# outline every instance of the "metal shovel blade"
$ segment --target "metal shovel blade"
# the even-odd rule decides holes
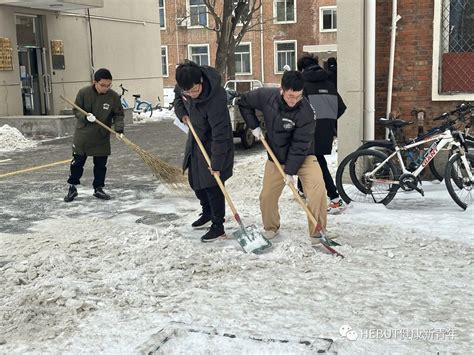
[[[246,227],[241,226],[241,228],[233,233],[233,237],[237,240],[240,245],[245,252],[248,253],[260,254],[266,249],[272,246],[271,242],[264,237],[259,231],[255,225],[250,225]]]

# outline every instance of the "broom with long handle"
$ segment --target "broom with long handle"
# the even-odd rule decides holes
[[[105,124],[98,120],[94,121],[103,128],[107,130],[132,149],[139,155],[152,172],[159,180],[173,188],[177,189],[183,187],[183,184],[187,184],[187,180],[180,169],[167,163],[139,147],[139,146],[132,142],[123,135],[116,132]],[[60,98],[62,99],[80,112],[87,116],[89,114],[77,105],[71,100],[61,95]]]
[[[306,213],[308,217],[315,226],[315,232],[320,232],[320,237],[318,238],[323,246],[331,252],[331,253],[344,258],[344,256],[331,247],[331,242],[326,236],[322,228],[320,228],[316,219],[296,189],[293,183],[288,184],[293,193],[294,196],[297,201],[302,207]],[[278,160],[273,151],[266,140],[265,137],[261,137],[260,139],[265,147],[281,175],[285,180],[286,175],[281,165]]]
[[[261,252],[272,245],[258,230],[255,225],[245,227],[230,196],[227,191],[219,175],[213,175],[217,182],[227,202],[233,213],[234,218],[239,225],[240,230],[232,233],[246,253],[251,252],[257,254]],[[211,161],[207,152],[196,132],[190,120],[187,120],[187,124],[205,159],[210,169],[211,167]]]

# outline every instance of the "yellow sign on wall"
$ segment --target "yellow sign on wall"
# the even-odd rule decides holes
[[[13,70],[12,52],[12,48],[11,43],[9,38],[4,37],[0,37],[0,70],[5,71],[9,70]]]
[[[51,40],[51,54],[54,55],[64,55],[64,45],[62,40]]]

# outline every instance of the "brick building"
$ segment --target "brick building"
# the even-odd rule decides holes
[[[383,0],[362,1],[358,0],[337,0],[338,18],[338,66],[339,84],[338,88],[348,107],[347,111],[339,122],[339,156],[343,157],[358,147],[361,140],[373,138],[375,132],[378,139],[385,134],[376,122],[377,118],[386,116],[387,111],[405,120],[416,120],[410,113],[415,109],[427,112],[423,124],[425,131],[436,124],[431,118],[453,108],[462,101],[474,101],[474,0],[400,0],[396,2]],[[391,108],[387,107],[392,16],[392,5],[397,4],[396,13],[401,17],[396,24],[396,34]],[[415,124],[408,133],[415,135],[417,128]],[[376,62],[371,65],[371,57]]]
[[[259,14],[263,19],[263,23],[259,30],[248,32],[236,50],[236,79],[257,79],[267,84],[279,84],[284,64],[289,64],[292,68],[296,68],[296,60],[309,45],[308,50],[316,51],[320,49],[325,52],[317,53],[322,59],[336,55],[336,34],[337,22],[335,0],[265,0]],[[160,15],[163,20],[161,33],[163,70],[164,76],[164,87],[174,87],[175,64],[187,58],[203,64],[213,65],[215,60],[216,44],[216,36],[214,32],[198,24],[203,23],[212,26],[212,18],[207,14],[203,0],[181,0],[171,1],[159,0]],[[333,49],[329,54],[327,48]]]

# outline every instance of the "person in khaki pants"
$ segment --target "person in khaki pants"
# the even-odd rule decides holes
[[[301,73],[296,71],[286,71],[283,75],[280,88],[261,88],[242,94],[239,103],[240,111],[247,125],[258,140],[263,137],[255,111],[259,110],[263,113],[266,131],[266,140],[278,159],[279,163],[283,165],[286,176],[283,180],[271,158],[266,162],[262,190],[260,196],[260,205],[266,238],[271,239],[278,235],[280,227],[280,219],[278,202],[285,184],[294,184],[293,176],[298,174],[306,194],[308,207],[318,222],[318,230],[308,219],[309,237],[319,237],[320,231],[326,229],[327,219],[326,192],[321,169],[313,152],[313,140],[316,122],[314,110],[303,94],[304,81]]]

